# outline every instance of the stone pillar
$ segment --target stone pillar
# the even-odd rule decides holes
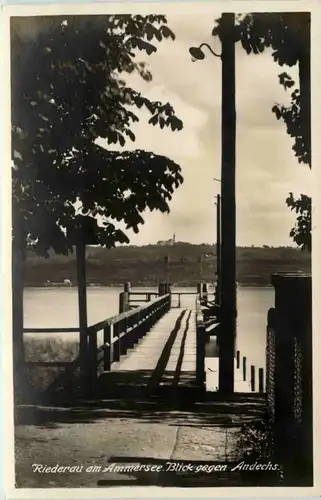
[[[282,459],[286,453],[286,461],[291,457],[291,467],[303,469],[299,472],[311,480],[312,475],[313,453],[312,420],[312,315],[312,289],[311,276],[300,273],[285,273],[273,275],[272,280],[275,290],[275,403],[275,433],[277,450]]]

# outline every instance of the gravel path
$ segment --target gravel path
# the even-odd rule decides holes
[[[127,480],[136,482],[143,481],[152,484],[164,483],[169,479],[169,475],[151,472],[143,474],[120,474],[113,472],[102,472],[109,463],[118,462],[125,463],[134,461],[149,464],[172,460],[225,462],[226,460],[235,458],[235,450],[237,426],[227,428],[210,426],[204,421],[202,426],[193,413],[178,411],[160,412],[157,419],[157,411],[145,419],[128,417],[125,409],[123,418],[118,415],[116,419],[109,410],[98,411],[90,410],[85,417],[82,412],[80,421],[76,423],[63,422],[65,410],[56,410],[56,423],[47,422],[42,425],[16,425],[16,487],[39,488],[57,487],[61,488],[96,487],[103,481],[122,483]],[[36,464],[50,466],[82,466],[81,472],[43,473],[36,471]],[[101,466],[101,471],[89,472],[89,466]],[[213,480],[219,479],[219,475],[216,477],[212,475]]]

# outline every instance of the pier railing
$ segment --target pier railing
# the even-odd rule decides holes
[[[88,393],[93,392],[95,382],[101,365],[102,365],[102,370],[109,371],[113,363],[120,360],[120,356],[126,354],[127,350],[133,347],[149,330],[170,308],[170,294],[166,294],[139,307],[114,316],[88,327],[87,332],[87,370],[86,384],[89,389]],[[80,355],[71,361],[27,361],[26,364],[29,368],[59,368],[65,371],[61,372],[49,383],[44,392],[49,394],[53,394],[61,388],[68,388],[72,393],[77,392],[76,387],[69,387],[75,382],[75,377],[80,366]],[[79,328],[25,328],[24,333],[54,334],[69,333],[79,333]],[[103,335],[103,343],[98,346],[98,336],[101,331]]]
[[[145,303],[155,299],[157,297],[161,297],[163,293],[159,292],[135,291],[130,290],[129,292],[123,292],[128,295],[128,308],[131,309],[138,307],[140,303]],[[171,308],[181,308],[182,304],[182,297],[189,296],[193,297],[199,294],[197,291],[176,291],[172,289],[170,290],[171,302]]]
[[[131,349],[170,308],[170,294],[167,294],[141,306],[130,310],[112,317],[106,320],[91,326],[88,329],[88,335],[90,340],[91,366],[97,367],[103,360],[103,367],[104,371],[110,371],[112,363],[120,361],[120,356],[126,354],[128,349]],[[103,331],[103,344],[98,348],[97,341],[98,333]],[[91,375],[96,378],[97,370]]]
[[[266,361],[267,370],[266,387],[268,409],[273,431],[274,447],[277,459],[286,467],[291,477],[295,477],[300,481],[304,480],[307,486],[312,483],[313,473],[313,440],[312,431],[313,427],[312,394],[312,303],[311,276],[288,274],[286,275],[274,275],[272,281],[275,288],[275,307],[269,310],[267,326],[267,338]]]

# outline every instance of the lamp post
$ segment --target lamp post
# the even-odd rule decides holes
[[[220,290],[221,284],[221,197],[219,193],[216,197],[216,255],[216,273],[217,277],[216,290],[216,303],[220,306],[221,296]]]
[[[220,319],[221,327],[219,358],[219,391],[225,394],[234,393],[234,363],[236,328],[236,213],[235,190],[235,152],[236,130],[235,95],[235,41],[234,37],[235,17],[234,13],[224,13],[221,18],[220,25],[220,35],[222,50],[221,55],[216,54],[208,44],[202,44],[197,48],[191,48],[190,53],[194,60],[202,60],[205,56],[201,49],[205,45],[214,56],[222,58],[222,95],[221,128],[222,145],[221,160],[221,257],[220,309],[221,313]]]

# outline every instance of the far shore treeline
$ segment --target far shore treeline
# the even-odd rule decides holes
[[[215,281],[216,261],[216,247],[205,244],[197,245],[181,242],[177,242],[174,246],[157,244],[144,246],[121,246],[111,249],[87,246],[87,282],[92,285],[111,286],[121,285],[125,282],[131,282],[133,286],[155,286],[169,276],[171,283],[177,286],[194,286],[200,281],[202,272],[203,280],[210,283]],[[271,283],[271,273],[296,271],[311,272],[311,254],[292,247],[270,247],[266,245],[262,247],[237,247],[237,280],[240,286],[266,286]],[[70,280],[72,284],[77,285],[76,270],[76,253],[65,256],[51,254],[49,259],[42,258],[30,252],[28,253],[25,277],[25,286],[31,286],[60,285],[66,279]]]

